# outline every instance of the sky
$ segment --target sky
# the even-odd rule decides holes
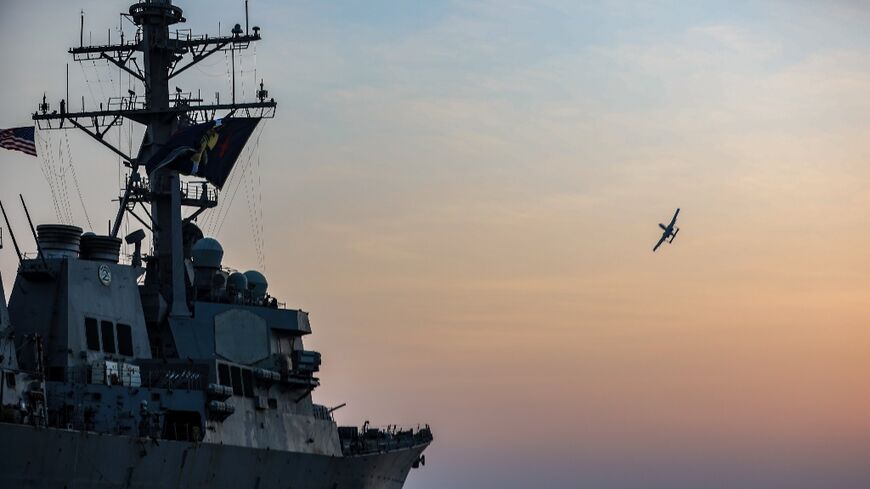
[[[516,1],[250,1],[251,24],[262,27],[263,42],[240,58],[237,76],[239,98],[251,99],[260,78],[278,103],[277,117],[263,125],[221,196],[222,209],[199,223],[225,247],[225,265],[264,270],[273,296],[310,312],[314,331],[305,344],[325,355],[316,401],[329,406],[349,403],[335,414],[340,424],[431,424],[435,438],[424,467],[410,473],[409,489],[568,487],[599,489],[723,488],[845,489],[870,487],[870,281],[870,30],[870,8],[860,2],[628,2]],[[136,87],[103,63],[75,64],[65,50],[78,43],[79,11],[85,10],[85,42],[104,43],[125,1],[4,1],[0,6],[0,33],[19,42],[1,42],[2,78],[0,128],[26,125],[44,91],[54,108],[64,95],[66,66],[69,62],[71,106],[97,107],[100,100]],[[77,133],[40,132],[42,159],[0,152],[0,195],[26,248],[33,248],[16,194],[23,193],[37,222],[73,222],[88,229],[107,229],[121,178],[116,157]],[[242,1],[181,2],[193,32],[225,33],[245,16]],[[178,78],[181,89],[229,99],[228,61],[219,54]],[[651,253],[660,229],[679,206],[681,231],[674,243]],[[16,266],[7,231],[0,266],[8,293]],[[141,127],[124,127],[108,136],[126,148],[141,139]]]

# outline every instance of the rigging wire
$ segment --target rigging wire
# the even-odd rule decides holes
[[[69,194],[67,188],[67,160],[60,141],[58,141],[57,146],[58,157],[56,161],[58,172],[58,177],[60,180],[60,185],[62,200],[62,209],[65,213],[67,217],[66,224],[72,225],[75,221],[69,201]]]
[[[203,60],[194,65],[194,68],[202,74],[214,78],[218,78],[223,77],[226,73],[212,73],[204,70],[203,68],[213,68],[217,66],[221,63],[217,57],[218,60],[211,64],[206,64]]]
[[[224,223],[237,193],[245,174],[248,170],[253,155],[253,151],[249,151],[245,162],[239,170],[239,172],[242,176],[237,180],[235,188],[233,189],[222,216],[219,219],[214,236],[218,236],[222,229]],[[258,131],[254,146],[255,147],[259,146],[260,137],[262,133],[262,125]]]
[[[246,172],[245,177],[246,184],[245,189],[246,199],[248,206],[249,223],[251,230],[253,244],[259,268],[262,270],[262,244],[259,225],[254,193],[254,177],[251,172]]]
[[[245,100],[245,88],[244,65],[244,57],[245,59],[244,51],[239,50],[239,77],[241,84],[241,100]]]
[[[60,222],[60,212],[55,188],[52,180],[49,175],[48,163],[46,155],[50,155],[50,151],[47,143],[41,131],[37,131],[35,136],[40,147],[39,157],[40,163],[40,168],[47,183],[48,183],[52,199],[56,219]]]
[[[221,194],[229,198],[220,199],[217,208],[207,214],[202,221],[202,228],[208,235],[219,236],[240,188],[244,187],[248,209],[248,214],[254,246],[259,268],[264,271],[266,267],[262,188],[261,163],[259,142],[265,126],[264,120],[254,138],[254,143],[238,158],[241,163],[231,175]],[[238,74],[240,79],[241,99],[245,99],[247,85],[245,81],[246,76],[253,74],[256,86],[257,62],[255,44],[253,60],[253,68],[249,70],[244,70],[245,55],[240,51],[239,56],[239,67]],[[227,81],[232,91],[232,79],[235,68],[230,61],[230,53],[224,50],[224,59],[226,70]],[[252,176],[253,171],[258,174]]]
[[[258,204],[257,208],[259,213],[260,227],[261,250],[262,258],[261,268],[264,274],[267,271],[266,266],[265,239],[265,230],[263,212],[264,207],[263,204],[262,170],[260,154],[260,147],[258,144],[256,148],[257,156],[257,170],[256,174],[257,178]]]
[[[69,207],[66,202],[64,182],[62,178],[63,172],[62,164],[59,161],[61,154],[61,148],[59,144],[55,144],[54,138],[48,140],[49,142],[49,175],[54,181],[54,185],[56,189],[57,193],[59,213],[59,221],[64,224],[70,224]]]
[[[231,208],[236,195],[238,190],[241,186],[241,182],[244,178],[244,175],[237,180],[237,184],[230,194],[230,199],[225,207],[223,214],[218,220],[215,224],[216,228],[213,232],[213,236],[219,236],[226,218]],[[243,174],[246,169],[246,165],[241,169]]]
[[[225,57],[225,66],[228,86],[230,87],[230,90],[232,90],[232,75],[231,70],[232,70],[230,58],[228,51],[224,51]]]
[[[244,176],[246,181],[245,190],[248,207],[249,222],[251,229],[255,252],[260,270],[265,271],[264,241],[263,236],[262,213],[262,204],[261,181],[259,173],[259,146],[255,145],[251,152],[252,161],[255,150],[257,154],[256,163],[256,175],[250,171],[246,171]],[[241,83],[241,99],[245,101],[246,91],[244,63],[245,55],[240,52],[239,61],[239,76]]]
[[[90,230],[94,231],[94,228],[88,213],[79,184],[74,164],[72,158],[69,142],[68,131],[64,131],[64,135],[66,142],[66,146],[70,171],[71,176],[83,210],[87,222]]]
[[[229,210],[229,205],[227,205],[228,200],[222,199],[215,210],[207,215],[203,223],[209,223],[211,235],[216,235],[216,232],[223,222]],[[230,203],[234,198],[238,188],[244,181],[244,172],[232,172],[228,181],[225,185],[225,191],[220,192],[224,195],[230,195]],[[224,60],[226,80],[227,85],[232,91],[232,85],[233,69],[230,58],[229,50],[224,50]],[[240,155],[240,160],[247,162],[247,160],[242,160],[242,155]],[[246,156],[250,158],[250,152]]]
[[[264,207],[263,202],[263,196],[261,154],[261,148],[258,143],[255,148],[257,155],[257,161],[256,159],[257,168],[256,172],[258,197],[257,208],[259,213],[260,229],[259,234],[261,241],[261,254],[262,258],[261,269],[266,274],[265,232],[265,228],[263,214]],[[257,70],[258,66],[257,47],[257,43],[254,43],[253,50],[253,84],[255,92],[257,85]],[[263,128],[261,131],[265,130],[266,121],[262,120]]]
[[[97,65],[96,61],[92,61],[92,65],[93,69],[96,79],[97,85],[101,95],[101,101],[107,101],[107,100],[103,86],[103,81],[100,72],[101,71]]]
[[[230,196],[229,200],[222,198],[215,213],[210,214],[211,219],[210,226],[211,235],[216,236],[219,231],[219,227],[223,222],[227,214],[244,175],[244,171],[248,155],[243,164],[235,171],[231,173],[229,184],[225,186],[226,190],[224,194]]]
[[[108,89],[110,90],[115,87],[114,86],[114,82],[113,71],[112,66],[109,65],[109,61],[107,59],[105,63],[103,66],[105,66],[108,78],[107,82],[108,84]]]
[[[262,200],[260,169],[259,146],[257,143],[251,151],[252,162],[248,167],[255,167],[245,172],[245,176],[246,184],[245,189],[248,206],[249,222],[259,266],[261,270],[265,271],[265,260],[264,251],[265,243],[263,237]],[[256,160],[252,159],[255,151],[256,153]]]
[[[58,173],[55,167],[55,150],[53,140],[46,134],[45,141],[45,149],[46,177],[52,190],[56,205],[56,215],[58,223],[65,223],[65,215],[62,209],[62,198],[57,177]]]
[[[254,62],[253,77],[253,81],[255,89],[256,89],[257,85],[257,66],[258,68],[257,59],[258,61],[257,54],[257,43],[254,43],[253,52]]]
[[[91,83],[87,75],[84,65],[86,63],[80,62],[79,65],[81,69],[85,82],[85,84],[88,90],[93,104],[97,104],[96,100]]]

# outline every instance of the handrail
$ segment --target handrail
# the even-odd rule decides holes
[[[433,440],[432,432],[427,424],[424,428],[401,430],[394,426],[389,430],[384,430],[377,428],[368,428],[364,425],[365,430],[350,437],[342,437],[342,430],[339,430],[343,454],[348,455],[359,455],[386,452],[427,444]]]

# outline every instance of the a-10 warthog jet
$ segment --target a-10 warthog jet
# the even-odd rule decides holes
[[[664,231],[660,239],[654,247],[653,250],[654,252],[667,240],[668,243],[672,243],[680,229],[674,226],[675,224],[680,210],[678,207],[670,223],[666,226],[663,224],[659,223],[659,227]]]

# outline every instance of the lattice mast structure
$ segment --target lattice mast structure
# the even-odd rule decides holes
[[[156,302],[151,306],[143,303],[148,323],[161,322],[167,315],[178,318],[190,316],[185,279],[182,226],[206,210],[217,206],[217,192],[206,187],[184,185],[177,170],[167,166],[154,171],[144,179],[139,172],[153,155],[164,146],[180,124],[207,122],[219,117],[274,118],[276,104],[261,83],[254,102],[235,102],[235,65],[233,71],[231,104],[204,103],[202,99],[177,89],[171,94],[169,81],[206,58],[220,51],[229,51],[234,65],[236,51],[247,49],[251,43],[261,40],[258,26],[248,30],[247,1],[245,28],[236,23],[229,36],[194,35],[188,31],[170,31],[170,27],[186,21],[181,8],[173,5],[171,0],[147,0],[131,5],[128,13],[121,13],[138,28],[133,40],[125,40],[122,32],[120,43],[85,46],[81,35],[80,46],[68,49],[76,62],[106,60],[141,82],[144,87],[144,98],[130,90],[129,95],[111,99],[97,110],[69,111],[69,100],[61,100],[59,110],[51,110],[44,96],[33,118],[39,129],[61,129],[78,128],[119,156],[130,172],[111,231],[111,236],[116,237],[125,213],[129,213],[150,229],[152,235],[153,253],[148,259],[143,298],[152,297]],[[105,139],[109,129],[122,123],[122,117],[141,124],[147,128],[137,155],[129,155]],[[142,219],[134,210],[139,203],[150,219]],[[186,218],[182,218],[182,206],[193,207],[195,211]]]

